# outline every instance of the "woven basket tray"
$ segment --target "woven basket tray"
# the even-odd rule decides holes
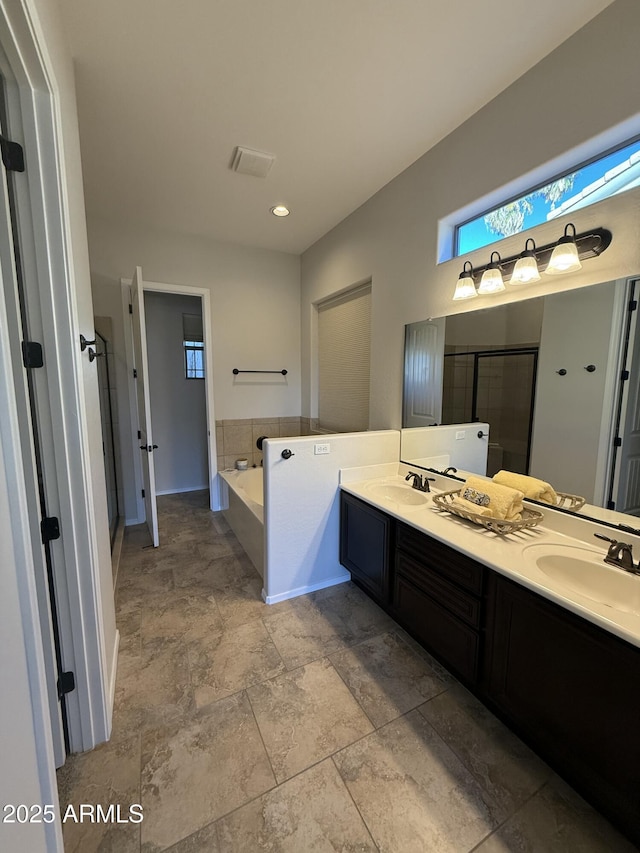
[[[585,503],[585,498],[583,497],[566,493],[556,492],[557,498],[557,503],[550,505],[569,510],[576,511],[582,508]]]
[[[433,495],[433,504],[439,509],[450,513],[470,521],[498,534],[505,534],[536,526],[543,518],[543,513],[527,508],[523,510],[521,520],[513,521],[490,517],[486,517],[476,513],[464,510],[452,505],[453,499],[460,495],[460,490],[456,490]]]

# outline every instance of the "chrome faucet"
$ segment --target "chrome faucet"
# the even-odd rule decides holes
[[[430,492],[429,481],[433,479],[415,472],[409,472],[405,478],[406,481],[413,479],[412,488],[416,489],[423,492]]]
[[[595,533],[594,536],[599,539],[610,542],[607,553],[604,559],[604,562],[634,574],[640,574],[640,562],[638,566],[634,565],[632,550],[632,544],[618,541],[605,536],[601,534]]]

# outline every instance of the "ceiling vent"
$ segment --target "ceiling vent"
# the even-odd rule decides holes
[[[231,168],[236,172],[261,178],[266,177],[275,159],[275,156],[267,153],[238,146],[235,150]]]

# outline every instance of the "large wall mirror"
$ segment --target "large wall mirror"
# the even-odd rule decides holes
[[[490,424],[487,476],[503,468],[550,481],[556,490],[585,497],[588,504],[640,516],[640,328],[636,328],[640,311],[629,310],[640,293],[640,281],[635,278],[601,284],[411,324],[406,327],[403,428],[482,421]],[[406,459],[401,447],[401,460],[416,465],[415,459]],[[454,451],[450,465],[457,465]]]

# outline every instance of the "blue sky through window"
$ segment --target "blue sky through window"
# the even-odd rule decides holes
[[[505,237],[538,225],[558,215],[576,210],[633,187],[640,185],[640,139],[593,162],[565,175],[558,186],[558,179],[535,191],[486,213],[457,228],[456,243],[456,256],[487,246]],[[549,188],[553,188],[557,190],[553,199],[549,199]]]

